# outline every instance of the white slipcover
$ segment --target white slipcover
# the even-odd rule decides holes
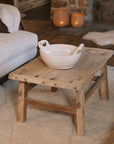
[[[15,7],[11,5],[5,4],[1,4],[0,2],[0,17],[3,22],[8,26],[8,29],[10,33],[0,33],[0,78],[4,76],[10,72],[28,61],[29,61],[35,57],[37,53],[37,48],[38,38],[37,34],[30,32],[19,30],[20,19],[20,15],[19,10]]]
[[[4,24],[5,23],[7,25],[9,32],[13,32],[18,30],[19,29],[20,19],[21,19],[19,10],[15,7],[11,5],[5,4],[1,4],[0,2],[0,17]]]
[[[25,31],[17,31],[15,32],[7,34],[5,33],[0,33],[0,64],[1,64],[23,53],[25,53],[30,49],[38,47],[37,46],[37,35],[33,33]]]
[[[37,48],[32,48],[34,49],[30,49],[24,53],[21,54],[15,57],[4,63],[0,65],[0,78],[7,74],[18,67],[19,66],[23,64],[31,59],[33,59],[37,52]]]

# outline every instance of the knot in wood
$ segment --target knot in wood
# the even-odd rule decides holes
[[[78,110],[81,106],[80,102],[79,104],[78,102],[76,106],[77,108]]]

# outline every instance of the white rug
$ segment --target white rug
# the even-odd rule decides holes
[[[104,134],[99,140],[94,143],[95,144],[114,144],[114,130],[113,130],[109,132]]]
[[[90,40],[94,42],[98,45],[103,46],[112,44],[113,46],[114,44],[114,30],[106,32],[90,32],[83,36],[83,39],[88,40]]]
[[[0,144],[93,144],[106,133],[110,132],[114,127],[114,71],[114,67],[108,67],[109,90],[109,92],[110,100],[107,102],[101,101],[99,97],[98,91],[97,90],[86,104],[86,135],[83,137],[77,136],[70,116],[62,113],[57,112],[53,112],[37,109],[39,108],[29,107],[27,113],[27,118],[26,122],[22,123],[18,123],[16,120],[17,110],[18,81],[9,80],[1,86],[0,90],[0,97],[5,96],[5,104],[0,105]],[[36,99],[46,100],[47,101],[59,104],[68,105],[67,99],[72,102],[71,99],[74,99],[73,104],[75,103],[75,93],[71,91],[65,90],[60,90],[56,93],[50,92],[50,87],[37,86],[29,92],[29,97],[32,97]]]

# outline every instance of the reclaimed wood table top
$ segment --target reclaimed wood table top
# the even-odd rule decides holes
[[[100,49],[93,48],[89,48],[85,47],[85,48],[80,59],[79,60],[76,64],[74,68],[65,70],[58,70],[50,68],[49,68],[45,65],[41,59],[41,57],[38,57],[26,64],[14,71],[9,74],[9,79],[19,80],[20,81],[37,84],[41,84],[49,86],[61,88],[72,89],[76,90],[77,89],[81,89],[87,82],[91,80],[95,73],[103,67],[106,63],[108,59],[112,56],[114,52],[110,50]]]

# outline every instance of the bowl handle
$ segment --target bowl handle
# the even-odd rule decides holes
[[[77,54],[81,53],[84,47],[84,44],[80,44],[78,48],[73,52],[73,55],[77,53]]]
[[[38,45],[40,49],[45,46],[49,46],[50,45],[48,41],[46,40],[42,40],[38,42]]]

